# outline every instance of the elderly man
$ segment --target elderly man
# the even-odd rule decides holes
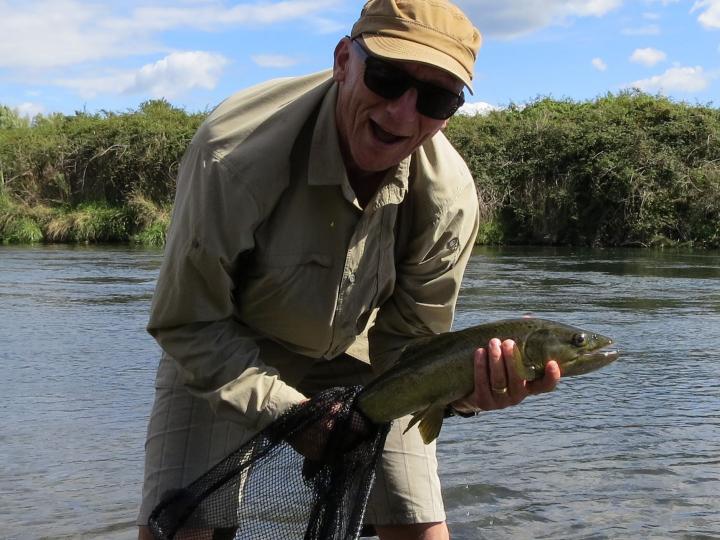
[[[166,490],[186,485],[294,404],[325,388],[345,384],[363,384],[392,363],[410,338],[449,330],[462,277],[478,228],[477,197],[468,168],[440,131],[464,101],[463,88],[470,90],[480,35],[463,13],[445,0],[369,0],[349,35],[336,45],[333,72],[272,81],[237,94],[219,106],[200,128],[184,156],[178,180],[174,215],[148,328],[163,349],[156,385],[156,398],[149,424],[143,501],[138,521],[141,537],[148,537],[147,516]],[[403,435],[406,419],[396,422],[388,438],[366,514],[381,539],[448,539],[433,444],[424,446],[415,427]],[[496,409],[519,403],[529,394],[553,389],[560,375],[556,364],[550,363],[544,379],[530,384],[518,378],[509,365],[514,343],[494,340],[476,351],[476,383],[474,393],[453,406],[460,412]]]

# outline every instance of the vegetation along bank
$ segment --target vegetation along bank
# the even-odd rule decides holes
[[[525,106],[512,106],[486,115],[453,117],[445,133],[466,160],[477,183],[482,220],[478,243],[597,246],[655,246],[684,245],[707,248],[720,248],[720,108],[686,104],[637,92],[625,92],[584,102],[539,98]],[[122,113],[106,112],[36,117],[31,124],[6,107],[0,106],[0,243],[59,242],[135,242],[147,245],[163,245],[169,220],[179,159],[206,113],[188,113],[161,100],[143,102],[138,109]]]

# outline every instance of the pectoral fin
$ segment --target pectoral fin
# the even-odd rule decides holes
[[[430,405],[426,408],[414,414],[412,418],[404,432],[405,433],[412,427],[419,423],[418,428],[424,443],[428,444],[437,438],[441,429],[444,417],[445,405],[444,403],[437,402]]]

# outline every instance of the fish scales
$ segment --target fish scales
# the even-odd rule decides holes
[[[406,347],[396,364],[369,384],[358,397],[358,404],[363,413],[376,423],[385,423],[412,413],[411,427],[417,423],[424,441],[428,443],[438,436],[447,405],[471,393],[474,387],[474,351],[480,347],[485,347],[491,338],[515,340],[513,367],[519,375],[529,381],[543,376],[546,363],[551,360],[557,361],[563,376],[579,375],[597,369],[614,361],[618,356],[617,350],[604,350],[613,341],[605,336],[561,323],[537,318],[521,318],[493,322],[415,340]]]

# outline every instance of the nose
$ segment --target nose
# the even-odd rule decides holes
[[[399,97],[393,100],[387,101],[386,109],[395,122],[403,123],[414,122],[418,114],[416,109],[417,91],[415,88],[409,88],[406,92]]]

